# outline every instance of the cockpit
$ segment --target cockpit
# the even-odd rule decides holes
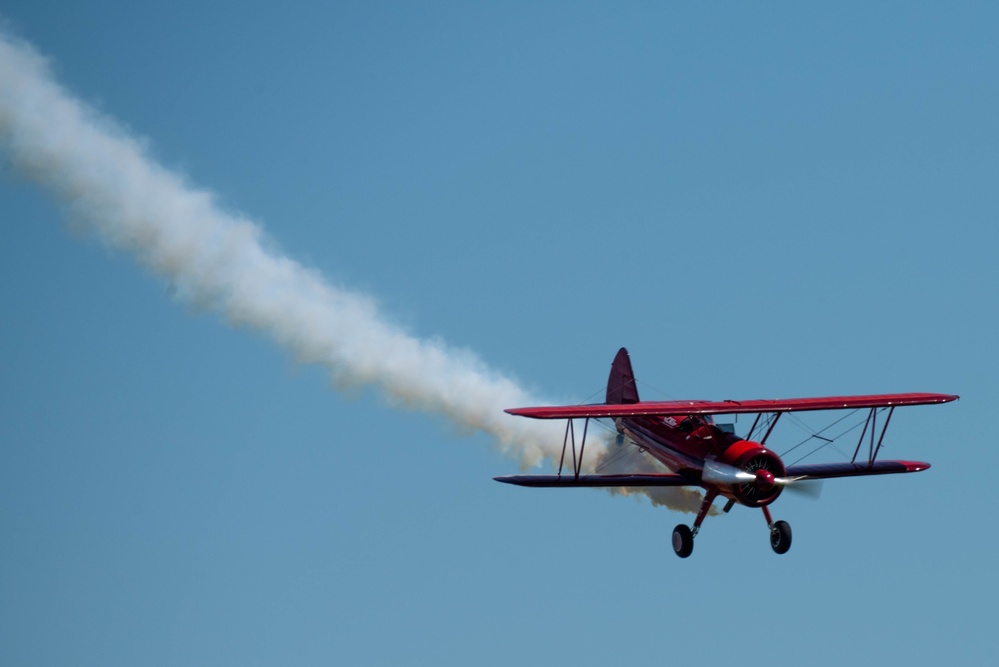
[[[679,421],[677,428],[683,432],[691,432],[701,427],[714,425],[714,421],[711,415],[690,415]]]

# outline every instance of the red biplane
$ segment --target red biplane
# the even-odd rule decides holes
[[[628,351],[622,347],[613,361],[604,404],[507,409],[507,413],[538,419],[567,419],[566,433],[558,475],[520,475],[496,477],[496,481],[530,487],[702,487],[706,493],[692,526],[681,524],[673,530],[672,543],[677,556],[685,559],[693,552],[693,541],[714,500],[720,495],[729,499],[723,511],[727,512],[737,503],[762,510],[770,532],[771,547],[778,555],[789,551],[792,532],[787,521],[773,521],[768,507],[786,487],[828,478],[918,472],[930,467],[929,463],[897,460],[876,460],[895,407],[944,403],[958,399],[957,395],[921,393],[742,401],[692,401],[640,402]],[[780,457],[765,445],[781,416],[787,412],[869,409],[852,458],[849,462],[785,465]],[[671,473],[609,474],[580,474],[589,419],[613,419],[619,444],[629,441],[665,465]],[[733,425],[716,425],[712,415],[736,415],[747,413],[757,415],[745,438],[735,434]],[[567,444],[571,442],[573,473],[562,474]],[[577,458],[574,419],[585,419]],[[866,455],[857,460],[866,437],[868,444]],[[878,434],[878,414],[887,411]],[[812,437],[829,440],[815,433]]]

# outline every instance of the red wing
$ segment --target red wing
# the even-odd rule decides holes
[[[806,411],[920,405],[945,403],[959,399],[957,395],[930,393],[902,393],[875,395],[782,399],[761,399],[742,401],[679,401],[539,407],[507,409],[510,414],[539,419],[588,418],[681,415],[693,415]]]
[[[911,461],[876,461],[872,463],[852,463],[848,462],[836,463],[792,465],[786,468],[786,477],[791,478],[824,479],[842,477],[889,474],[916,472],[930,468],[930,463]]]
[[[496,481],[522,486],[535,487],[650,487],[673,486],[693,486],[697,484],[679,475],[673,474],[621,474],[619,475],[584,475],[577,478],[571,475],[560,476],[554,475],[517,475],[494,477]]]

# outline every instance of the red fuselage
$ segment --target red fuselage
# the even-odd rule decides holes
[[[636,443],[671,470],[690,479],[691,482],[752,507],[763,507],[779,497],[782,487],[772,480],[785,477],[785,468],[779,456],[759,443],[742,439],[715,426],[709,417],[693,416],[650,416],[622,418],[615,420],[619,431]],[[751,481],[717,479],[705,474],[705,465],[715,461],[756,477]]]

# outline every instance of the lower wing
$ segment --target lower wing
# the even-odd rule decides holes
[[[786,468],[786,474],[788,478],[821,479],[857,476],[918,472],[930,468],[930,463],[911,461],[896,461],[888,460],[869,463],[853,463],[849,462],[816,464],[793,465]]]
[[[577,478],[572,475],[516,475],[495,477],[495,481],[522,486],[533,487],[662,487],[697,486],[697,483],[677,474],[621,474],[619,475],[582,475]]]
[[[577,477],[570,475],[516,475],[495,477],[495,481],[526,487],[666,487],[699,486],[697,482],[677,474],[620,474],[616,475],[584,475]],[[786,468],[786,477],[794,479],[823,479],[845,477],[907,473],[923,471],[930,467],[930,463],[911,461],[895,461],[889,460],[870,463],[853,463],[849,462],[795,465]]]

